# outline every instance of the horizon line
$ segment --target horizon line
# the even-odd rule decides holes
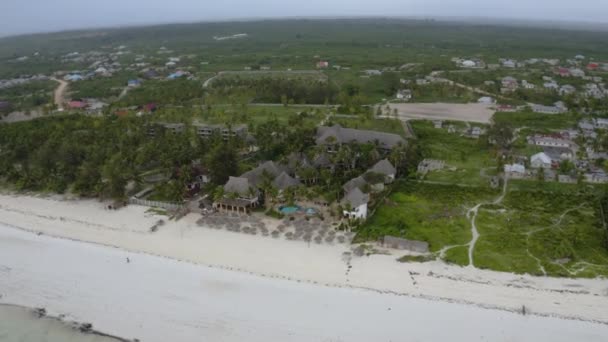
[[[447,22],[469,24],[482,24],[500,26],[544,28],[558,28],[566,30],[608,31],[608,22],[573,20],[552,20],[525,18],[469,16],[402,16],[380,15],[347,15],[343,16],[335,15],[328,15],[324,16],[299,16],[241,17],[212,19],[190,20],[184,20],[135,23],[110,26],[104,25],[44,31],[36,31],[8,34],[4,35],[0,32],[0,39],[11,38],[23,36],[54,34],[73,32],[101,30],[117,30],[135,28],[142,28],[158,26],[181,25],[201,24],[210,23],[226,23],[274,21],[289,20],[336,20],[359,19],[389,19],[402,20]],[[555,27],[560,24],[565,24],[565,26]]]

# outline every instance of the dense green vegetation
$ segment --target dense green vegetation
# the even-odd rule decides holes
[[[214,71],[235,69],[230,66],[265,65],[297,69],[309,69],[313,65],[313,56],[318,55],[338,65],[356,68],[394,66],[409,62],[424,62],[432,68],[444,69],[450,67],[448,55],[481,56],[491,61],[503,57],[517,56],[526,57],[566,58],[577,54],[594,55],[599,60],[608,59],[608,39],[604,33],[534,28],[523,28],[413,20],[386,19],[304,20],[219,23],[199,23],[123,29],[105,29],[3,38],[0,42],[0,60],[9,60],[19,56],[30,55],[38,51],[41,55],[26,62],[1,66],[0,77],[36,72],[47,72],[58,66],[56,56],[74,51],[93,50],[101,46],[124,44],[143,51],[158,49],[160,42],[169,49],[178,50],[189,53],[205,51],[196,59],[210,63],[208,67]],[[234,34],[236,32],[249,33],[248,39],[216,41],[212,37]]]
[[[202,103],[201,99],[205,93],[201,83],[202,82],[190,80],[181,79],[166,81],[159,81],[153,80],[145,82],[140,87],[130,90],[125,97],[121,99],[114,104],[115,107],[120,107],[144,105],[148,103],[167,104],[177,105],[182,104]]]
[[[225,94],[238,93],[252,94],[251,95],[254,102],[269,103],[281,103],[314,104],[335,103],[338,92],[338,88],[325,81],[312,81],[300,79],[279,79],[267,77],[259,79],[243,78],[230,78],[232,79],[221,78],[213,82],[213,87],[214,91]]]
[[[110,117],[102,117],[94,118],[75,115],[40,119],[12,124],[0,124],[0,146],[3,152],[0,162],[0,175],[19,189],[56,192],[60,193],[70,190],[86,196],[99,196],[120,198],[125,195],[125,188],[129,180],[141,181],[139,176],[152,169],[166,170],[170,174],[174,168],[188,167],[192,160],[206,157],[208,144],[202,140],[193,145],[191,137],[159,133],[155,138],[147,135],[146,120],[139,118],[129,118],[117,119]],[[174,185],[173,199],[177,200],[181,197],[185,180]]]
[[[514,127],[523,127],[541,131],[545,130],[568,129],[576,126],[580,116],[571,113],[554,115],[556,114],[545,114],[529,112],[497,112],[493,117],[493,121],[496,123],[506,123]]]
[[[599,199],[594,193],[510,191],[501,206],[482,207],[476,221],[480,236],[474,252],[475,265],[482,268],[519,273],[527,273],[539,275],[594,277],[598,275],[608,275],[608,251],[605,245],[605,229],[600,221],[599,206]]]
[[[11,105],[11,110],[18,111],[27,111],[46,104],[52,103],[52,91],[56,88],[57,83],[53,81],[34,81],[13,87],[4,89],[0,89],[0,101],[8,101]]]
[[[489,200],[498,193],[489,189],[466,187],[461,187],[453,185],[440,185],[409,181],[403,181],[396,185],[386,204],[380,206],[372,218],[367,221],[357,232],[356,241],[374,241],[388,235],[429,242],[431,251],[436,252],[447,246],[467,244],[471,240],[470,223],[466,216],[467,208],[471,207],[480,202]]]
[[[432,123],[428,121],[412,121],[411,125],[416,135],[423,158],[445,160],[447,167],[443,170],[436,171],[428,174],[425,179],[429,181],[444,182],[452,184],[483,186],[489,186],[489,176],[496,174],[497,163],[493,146],[489,145],[487,138],[482,136],[478,139],[469,138],[462,136],[462,132],[449,133],[446,128],[438,129],[433,127]],[[460,130],[467,129],[463,123],[445,122],[444,126],[453,125]]]

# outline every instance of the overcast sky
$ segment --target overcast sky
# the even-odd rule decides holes
[[[0,0],[0,36],[22,33],[53,31],[80,28],[103,27],[175,22],[219,20],[260,17],[311,16],[411,16],[434,17],[454,16],[461,17],[488,17],[522,19],[533,19],[555,21],[575,21],[608,22],[608,0],[408,0],[241,0],[31,0]]]

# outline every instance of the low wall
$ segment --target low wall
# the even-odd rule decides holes
[[[152,207],[156,207],[168,210],[178,210],[183,208],[184,206],[181,204],[165,202],[155,201],[145,200],[132,197],[129,200],[129,204],[136,205]]]

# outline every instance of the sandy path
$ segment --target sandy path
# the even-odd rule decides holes
[[[59,79],[53,78],[52,80],[59,82],[59,86],[56,89],[54,93],[54,102],[57,107],[58,111],[62,111],[64,110],[65,94],[68,86],[68,82]]]
[[[421,119],[434,120],[448,120],[483,123],[488,124],[495,112],[490,106],[476,103],[461,104],[443,103],[392,103],[387,106],[389,106],[392,114],[395,108],[398,113],[398,118],[405,121],[414,119],[417,120]],[[389,117],[393,115],[383,115]],[[385,105],[380,108],[385,108]]]
[[[524,276],[447,265],[442,262],[416,263],[401,264],[394,260],[403,254],[381,255],[348,258],[352,269],[348,269],[345,256],[349,256],[350,248],[344,245],[308,244],[301,241],[286,241],[201,227],[196,224],[201,215],[190,214],[178,222],[167,222],[157,233],[150,233],[150,229],[160,217],[145,212],[147,208],[132,206],[116,211],[104,210],[102,204],[96,201],[62,201],[22,196],[0,195],[0,222],[47,235],[111,246],[126,250],[252,273],[263,276],[285,278],[329,286],[364,288],[385,293],[392,293],[437,300],[464,303],[519,312],[524,304],[532,314],[574,318],[608,323],[608,285],[605,280],[570,279]]]
[[[468,245],[469,246],[468,253],[469,263],[469,267],[474,267],[474,250],[477,242],[480,236],[476,226],[476,220],[478,213],[479,208],[484,205],[489,203],[480,203],[475,206],[467,212],[467,217],[470,218],[471,226],[472,238]],[[506,195],[507,191],[508,182],[508,178],[505,174],[503,187],[501,195],[494,201],[490,203],[496,205],[501,203],[504,199]]]

